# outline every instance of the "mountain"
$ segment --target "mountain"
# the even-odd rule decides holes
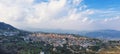
[[[114,30],[101,30],[97,31],[85,32],[82,33],[82,32],[78,34],[85,36],[91,37],[94,38],[107,39],[120,40],[120,31]]]
[[[120,40],[120,31],[114,30],[105,30],[91,31],[82,31],[68,30],[54,29],[40,29],[39,32],[41,31],[42,32],[55,33],[62,33],[75,34],[79,34],[80,35],[89,37],[94,38],[107,39],[116,39]],[[7,31],[7,32],[10,31],[20,31],[18,32],[23,34],[24,32],[24,34],[27,33],[28,33],[28,31],[24,31],[16,28],[11,25],[7,24],[3,22],[0,22],[0,32]]]
[[[10,25],[3,22],[0,22],[0,31],[14,31],[18,30],[18,29]]]
[[[82,36],[85,36],[93,38],[108,39],[119,40],[120,40],[120,31],[114,30],[104,30],[90,31],[80,31],[70,30],[66,30],[56,29],[50,30],[52,29],[42,29],[40,30],[44,32],[48,32],[51,33],[49,32],[54,33],[63,33],[74,34],[78,34]]]
[[[0,22],[0,35],[11,36],[15,35],[20,36],[25,36],[31,33],[31,32],[26,31],[18,29],[9,24],[3,23],[5,22]]]

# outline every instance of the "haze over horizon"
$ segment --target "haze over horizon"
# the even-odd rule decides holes
[[[12,25],[20,29],[29,30],[34,31],[32,30],[47,29],[53,29],[70,30],[84,31],[99,30],[104,30],[108,29],[115,30],[120,30],[120,9],[120,1],[118,0],[85,0],[8,0],[0,0],[0,22],[4,22]]]

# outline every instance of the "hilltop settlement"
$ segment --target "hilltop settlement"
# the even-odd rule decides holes
[[[119,54],[120,52],[120,40],[111,40],[99,39],[87,37],[76,34],[72,34],[54,33],[38,32],[31,32],[20,30],[8,24],[1,22],[0,23],[0,54]]]

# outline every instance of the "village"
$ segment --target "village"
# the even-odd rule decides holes
[[[74,54],[85,53],[98,54],[102,54],[99,52],[104,52],[105,49],[113,47],[114,48],[115,48],[119,49],[120,43],[120,41],[118,40],[102,40],[94,38],[90,38],[88,37],[82,36],[75,34],[69,34],[53,33],[46,33],[38,32],[26,33],[28,35],[22,35],[17,32],[3,32],[5,33],[0,33],[1,34],[0,37],[0,43],[1,47],[3,46],[7,49],[5,50],[10,51],[14,54],[18,53],[21,54],[31,53],[36,54],[36,53],[39,54],[37,53],[44,54],[48,53],[53,54],[57,54],[61,53],[65,54],[67,53],[71,54],[69,53]],[[5,47],[11,48],[15,49],[13,50],[9,50]],[[16,45],[16,49],[15,47]]]

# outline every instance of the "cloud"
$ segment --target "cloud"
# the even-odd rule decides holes
[[[120,29],[117,27],[120,27],[120,26],[116,27],[118,26],[114,25],[114,23],[119,23],[117,22],[119,18],[118,17],[116,21],[116,17],[112,19],[113,18],[108,19],[110,18],[100,20],[96,20],[94,19],[95,17],[92,18],[92,16],[98,16],[94,14],[105,14],[104,16],[106,16],[106,14],[104,13],[100,13],[103,11],[97,11],[92,9],[88,9],[86,5],[81,2],[84,0],[50,0],[47,2],[41,1],[40,3],[36,3],[35,0],[8,0],[10,1],[4,0],[0,0],[0,21],[2,21],[13,25],[18,28],[27,30],[31,30],[30,28],[34,29],[37,28],[38,30],[41,29],[57,29],[74,30],[89,30],[106,29],[108,28],[113,29]],[[111,27],[106,27],[109,25]],[[99,26],[103,26],[102,28]],[[115,26],[112,26],[113,25]]]

